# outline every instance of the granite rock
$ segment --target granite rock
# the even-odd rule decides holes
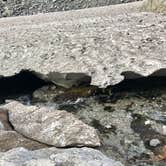
[[[45,107],[35,106],[27,106],[15,101],[14,101],[4,106],[9,112],[9,119],[15,130],[27,137],[38,141],[46,144],[51,145],[58,147],[75,146],[90,146],[94,147],[96,146],[100,146],[100,140],[98,136],[97,132],[94,128],[87,125],[80,120],[78,119],[72,114],[62,110],[57,110]]]
[[[98,166],[102,165],[103,166],[123,166],[123,164],[117,161],[111,159],[107,157],[103,154],[100,151],[89,148],[75,148],[65,149],[47,148],[39,150],[31,151],[26,150],[28,149],[21,148],[17,148],[9,151],[5,153],[0,153],[0,165],[7,166],[35,166],[60,166],[89,166]]]

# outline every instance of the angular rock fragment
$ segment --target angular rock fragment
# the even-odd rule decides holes
[[[17,148],[9,151],[5,153],[0,153],[0,165],[7,166],[11,165],[13,166],[17,165],[22,166],[69,166],[117,166],[123,166],[123,164],[117,161],[111,159],[107,157],[103,154],[100,151],[89,148],[76,148],[64,149],[48,148],[40,150],[32,151],[28,151],[27,149],[21,148]]]
[[[100,146],[100,141],[96,131],[94,128],[89,126],[85,124],[80,120],[74,117],[74,115],[65,111],[63,111],[55,110],[44,107],[30,106],[26,106],[18,102],[14,101],[4,106],[4,107],[9,110],[9,119],[16,131],[23,134],[25,136],[43,143],[45,143],[49,145],[53,145],[57,147],[74,146]]]
[[[7,131],[1,130],[0,133],[0,151],[5,151],[9,150],[13,148],[22,147],[26,148],[30,150],[34,150],[43,148],[48,147],[48,146],[35,141],[31,140],[27,138],[26,138],[20,134],[15,131]]]

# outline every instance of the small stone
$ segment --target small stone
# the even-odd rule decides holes
[[[166,126],[164,124],[163,129],[163,135],[166,135]]]
[[[145,120],[145,125],[148,125],[152,123],[150,122],[152,121],[148,120],[146,122]]]
[[[64,93],[64,89],[63,88],[59,88],[54,85],[47,85],[49,86],[44,86],[41,88],[34,91],[33,95],[33,99],[37,101],[41,101],[44,102],[49,101],[49,102],[53,101],[54,98],[63,93]]]
[[[4,126],[2,122],[0,120],[0,130],[4,130],[5,127]]]
[[[159,145],[161,143],[159,139],[154,139],[150,140],[150,144],[149,142],[150,146],[155,147]]]

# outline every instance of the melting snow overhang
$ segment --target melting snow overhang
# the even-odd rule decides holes
[[[64,73],[60,78],[66,79],[66,73],[83,73],[91,77],[92,79],[91,84],[103,87],[116,84],[123,80],[124,77],[131,78],[150,75],[156,71],[166,68],[166,15],[151,13],[139,12],[139,7],[141,6],[141,2],[133,3],[120,5],[74,11],[63,12],[21,17],[5,18],[0,19],[0,75],[5,76],[10,76],[20,72],[22,70],[27,70],[36,72],[41,77],[45,79],[52,79],[49,73]],[[165,70],[162,70],[162,75],[166,75]],[[59,77],[54,77],[55,84]],[[83,76],[79,74],[76,76]]]

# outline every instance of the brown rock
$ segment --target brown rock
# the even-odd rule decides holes
[[[5,151],[9,150],[13,148],[22,147],[26,148],[30,150],[34,150],[42,148],[48,147],[47,145],[39,143],[39,142],[28,139],[23,136],[15,131],[7,131],[1,130],[0,133],[0,151]]]
[[[0,110],[0,130],[12,130],[12,127],[10,123],[8,118],[8,114],[7,110],[1,109]]]

